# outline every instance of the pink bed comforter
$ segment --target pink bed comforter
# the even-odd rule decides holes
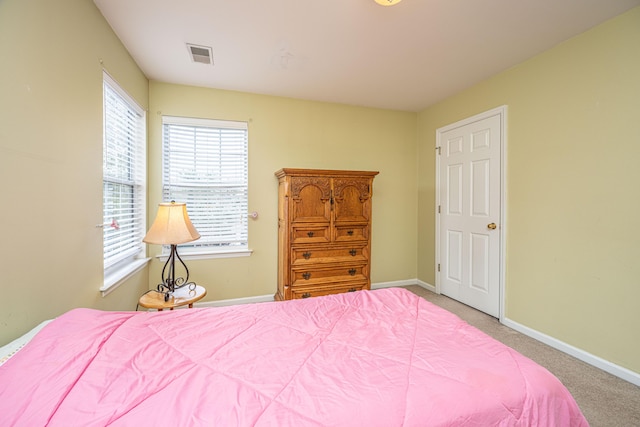
[[[284,302],[157,312],[107,312],[85,309],[71,310],[46,326],[24,349],[0,368],[0,424],[4,426],[254,426],[584,426],[588,425],[570,394],[560,382],[545,369],[436,306],[403,289],[383,289]]]

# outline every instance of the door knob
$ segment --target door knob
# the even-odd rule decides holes
[[[498,226],[494,223],[491,223],[487,225],[488,228],[493,230],[494,229],[498,228],[496,227]]]

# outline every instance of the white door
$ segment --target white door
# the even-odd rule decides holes
[[[444,294],[495,317],[499,317],[501,302],[501,201],[502,197],[501,184],[501,155],[503,110],[476,117],[438,130],[437,151],[439,196],[438,265],[439,291]]]

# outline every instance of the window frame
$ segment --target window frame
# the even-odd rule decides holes
[[[146,265],[150,259],[146,257],[145,246],[142,239],[146,230],[146,214],[147,184],[146,180],[147,170],[146,150],[147,138],[146,112],[107,72],[103,71],[102,87],[103,109],[103,176],[102,213],[103,223],[99,226],[103,231],[103,284],[98,290],[105,296]],[[135,116],[134,122],[135,130],[124,135],[136,138],[128,144],[123,144],[134,153],[129,157],[132,161],[129,179],[120,179],[114,175],[107,173],[107,156],[109,152],[107,142],[109,127],[107,122],[113,118],[108,111],[109,106],[107,100],[108,90],[112,91],[126,109],[127,113]],[[113,227],[107,218],[105,187],[107,183],[129,186],[132,188],[131,194],[132,204],[131,226],[134,227],[125,239],[129,245],[115,259],[106,256],[107,244],[107,227]]]
[[[187,203],[187,208],[190,218],[203,237],[197,241],[178,245],[181,258],[190,260],[197,259],[222,258],[249,256],[254,252],[249,247],[248,207],[249,201],[248,162],[248,145],[249,135],[248,123],[244,121],[237,121],[165,115],[161,117],[162,150],[161,187],[162,201],[167,202],[173,201]],[[186,198],[172,198],[171,186],[178,186],[169,182],[171,174],[167,151],[171,142],[167,134],[167,126],[173,126],[191,128],[206,128],[211,130],[244,131],[244,145],[243,149],[244,175],[244,207],[237,213],[241,216],[244,238],[244,244],[232,244],[228,246],[216,246],[212,244],[201,243],[206,236],[205,228],[213,227],[209,222],[207,227],[198,226],[202,223],[202,218],[195,212],[192,199]],[[168,257],[170,246],[163,245],[161,254],[157,256],[162,259]],[[219,164],[211,163],[219,167],[222,163],[222,159]],[[208,185],[212,188],[216,186]]]

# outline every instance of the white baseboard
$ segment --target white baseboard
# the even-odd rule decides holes
[[[247,297],[234,299],[230,299],[214,301],[199,302],[194,304],[194,306],[201,307],[217,307],[237,305],[244,304],[259,303],[266,302],[270,302],[274,301],[274,295],[272,294],[259,296]]]
[[[406,279],[408,280],[403,280],[388,282],[384,282],[372,283],[371,285],[371,289],[380,289],[385,288],[405,286],[412,285],[417,285],[417,279]]]
[[[438,293],[436,292],[436,288],[435,286],[423,281],[417,280],[417,282],[416,284],[434,293]]]
[[[413,285],[417,285],[421,287],[431,291],[435,293],[436,291],[436,287],[426,282],[422,281],[418,279],[408,279],[406,280],[395,281],[389,282],[383,282],[375,283],[371,285],[371,289],[377,289],[393,287],[397,287]]]
[[[629,382],[640,387],[640,374],[620,366],[568,344],[564,342],[507,318],[504,317],[503,324],[513,329],[574,357],[584,362]]]
[[[506,326],[574,357],[597,368],[638,386],[640,386],[640,374],[620,366],[545,334],[523,325],[505,317],[502,322]],[[195,303],[194,305],[198,307],[218,307],[234,305],[267,302],[274,301],[273,294],[259,296]],[[378,289],[414,285],[420,286],[435,293],[437,289],[432,284],[416,279],[403,280],[387,282],[381,282],[370,285],[372,289]]]

